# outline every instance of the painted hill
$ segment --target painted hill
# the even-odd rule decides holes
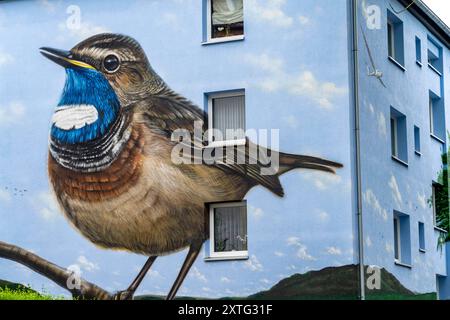
[[[259,299],[263,300],[276,299],[302,299],[357,299],[359,290],[358,272],[359,274],[358,266],[354,265],[348,265],[341,267],[330,267],[317,271],[311,271],[304,274],[296,274],[288,278],[282,280],[272,288],[266,291],[260,292],[249,297],[249,299]],[[390,273],[386,269],[381,269],[381,290],[368,291],[366,295],[383,296],[395,295],[404,296],[415,296],[415,294],[406,288]]]

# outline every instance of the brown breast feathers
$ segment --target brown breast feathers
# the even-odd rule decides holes
[[[134,126],[129,140],[124,147],[117,159],[107,168],[98,172],[87,173],[74,171],[66,168],[57,163],[53,157],[49,153],[48,162],[49,177],[57,194],[63,193],[73,199],[84,201],[94,202],[107,200],[115,197],[128,191],[129,188],[134,185],[142,172],[144,139],[143,130],[141,126]]]

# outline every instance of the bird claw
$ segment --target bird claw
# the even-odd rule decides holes
[[[133,292],[126,290],[122,290],[124,291],[119,291],[114,294],[113,299],[114,300],[132,300],[133,298]]]

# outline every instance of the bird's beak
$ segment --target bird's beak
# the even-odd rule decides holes
[[[42,55],[54,62],[66,68],[73,68],[75,67],[91,69],[95,69],[94,67],[84,62],[77,60],[73,59],[72,55],[70,51],[61,50],[45,47],[39,49]]]

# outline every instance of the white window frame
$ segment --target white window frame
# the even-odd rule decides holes
[[[249,254],[248,250],[244,251],[219,252],[215,252],[215,246],[214,223],[214,215],[215,209],[219,208],[242,207],[248,207],[245,201],[240,202],[218,203],[209,205],[209,229],[210,234],[209,247],[209,255],[206,259],[219,260],[241,260],[249,258]],[[248,248],[248,228],[247,230],[247,250]],[[248,220],[248,211],[246,217]]]
[[[433,226],[436,227],[437,227],[437,219],[436,202],[436,185],[434,182],[432,185],[432,204],[433,222]]]
[[[430,128],[430,132],[434,137],[434,104],[434,100],[430,95],[429,100],[429,110]]]
[[[395,232],[394,235],[394,242],[397,243],[398,257],[395,257],[395,246],[394,249],[394,258],[396,263],[402,263],[402,255],[401,236],[401,221],[399,216],[398,215],[394,215],[394,219],[397,223],[396,222],[397,232],[397,238],[395,238]]]
[[[233,97],[237,97],[244,96],[244,120],[245,118],[246,109],[245,104],[245,90],[235,90],[231,91],[216,93],[211,93],[207,94],[208,104],[208,147],[212,148],[232,146],[240,146],[246,144],[246,139],[223,140],[221,141],[213,141],[214,136],[213,110],[213,100],[216,99]],[[245,125],[245,121],[243,130],[246,131]]]
[[[420,221],[418,223],[418,227],[419,245],[419,251],[424,253],[425,251],[426,253],[426,238],[425,223]],[[423,242],[422,244],[421,238],[423,235]],[[421,225],[422,227],[422,233],[421,230]],[[423,247],[422,245],[423,244]]]
[[[399,157],[398,142],[398,118],[391,116],[391,127],[392,125],[391,132],[391,149],[392,149],[392,143],[393,141],[393,148],[394,150],[391,150],[393,158],[394,157],[397,158]]]
[[[388,52],[388,56],[397,61],[396,53],[395,40],[395,28],[394,24],[390,21],[388,21],[388,39],[390,46],[391,50],[392,51]]]
[[[243,40],[245,39],[245,34],[232,36],[224,37],[213,38],[212,35],[212,5],[211,0],[206,0],[206,26],[207,30],[206,35],[207,39],[206,40],[203,44],[210,44],[227,42]],[[244,34],[245,32],[245,11],[244,13],[244,17],[243,21],[244,25]]]

